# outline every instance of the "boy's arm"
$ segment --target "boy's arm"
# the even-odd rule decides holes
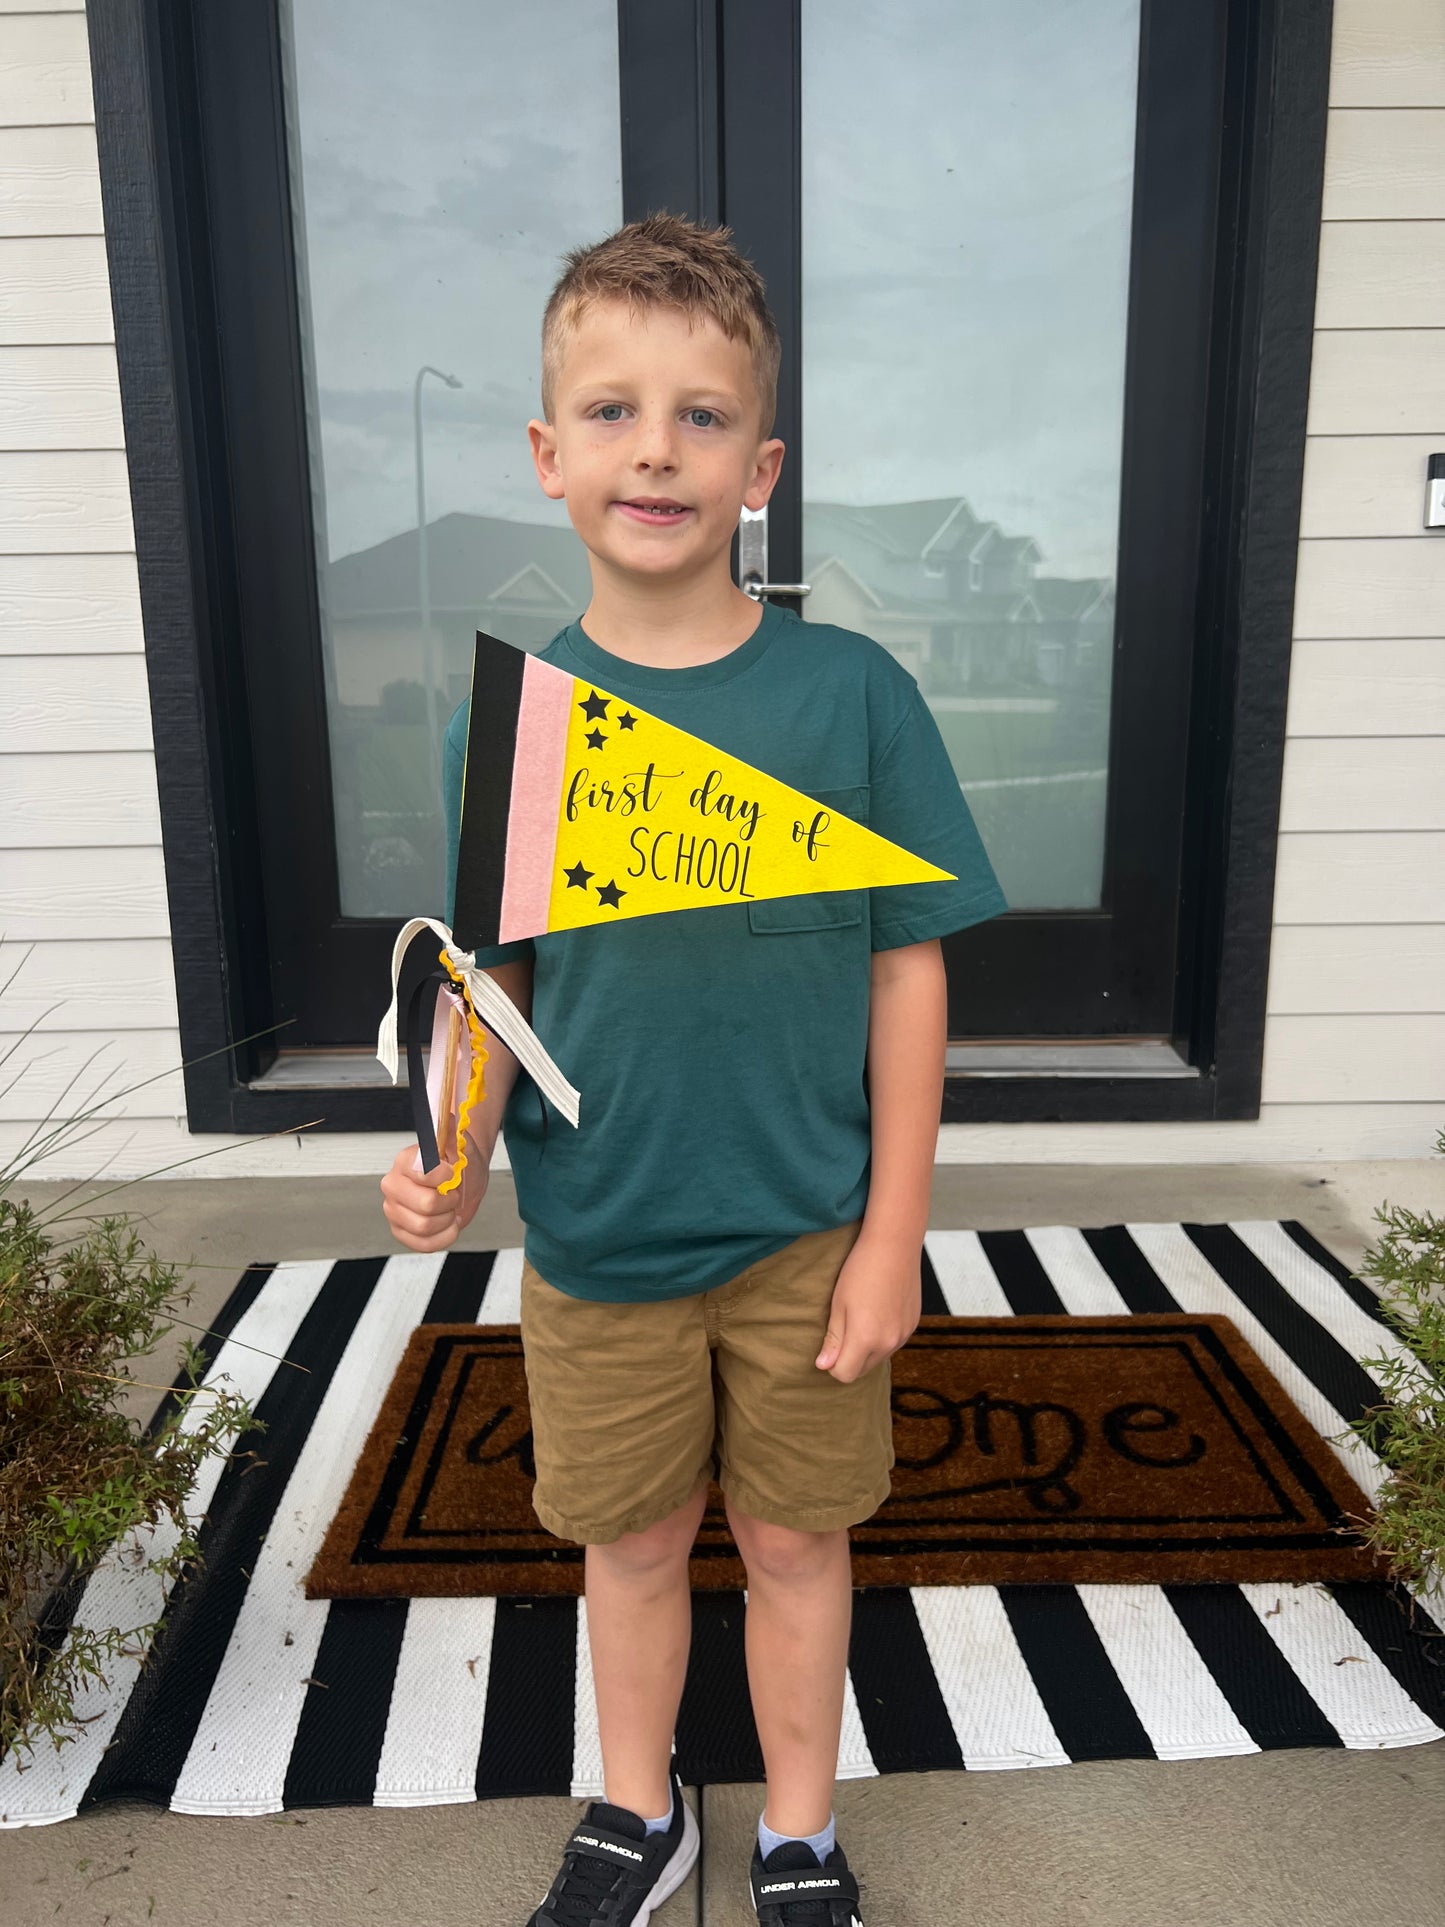
[[[872,1137],[870,1190],[861,1230],[835,1284],[826,1339],[815,1363],[849,1383],[901,1347],[917,1326],[921,1309],[920,1263],[940,1117],[947,1032],[947,984],[940,943],[937,939],[873,952],[867,1053]]]
[[[490,1162],[506,1106],[521,1067],[510,1049],[488,1030],[483,1103],[468,1123],[467,1136],[472,1148],[458,1189],[442,1195],[438,1187],[452,1175],[452,1164],[442,1164],[429,1174],[416,1173],[416,1144],[404,1145],[381,1181],[384,1213],[397,1239],[414,1251],[429,1252],[446,1249],[472,1220],[487,1189]],[[522,1013],[530,1020],[533,982],[533,962],[530,958],[484,967]]]

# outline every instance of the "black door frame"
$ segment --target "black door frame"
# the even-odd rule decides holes
[[[253,1132],[290,1128],[302,1112],[325,1111],[324,1129],[406,1128],[403,1092],[331,1089],[313,1099],[250,1085],[273,1049],[257,796],[270,774],[245,725],[255,645],[259,606],[246,550],[266,533],[234,508],[247,463],[266,454],[264,439],[227,438],[219,406],[224,356],[238,326],[255,330],[253,363],[278,392],[299,393],[298,354],[266,320],[277,290],[251,286],[212,247],[203,143],[222,122],[212,88],[206,126],[199,124],[194,16],[182,0],[92,0],[88,9],[104,207],[156,741],[169,902],[191,1128]],[[1218,267],[1209,324],[1209,388],[1198,467],[1207,484],[1199,563],[1186,580],[1199,636],[1186,751],[1190,803],[1182,861],[1184,942],[1174,1005],[1174,1035],[1196,1076],[950,1077],[944,1120],[1227,1118],[1257,1116],[1331,42],[1329,0],[1231,0],[1219,78],[1223,157],[1210,208]],[[724,205],[717,147],[744,138],[761,102],[724,87],[720,126],[710,122],[718,62],[755,13],[797,21],[777,0],[626,0],[623,34],[674,33],[690,42],[698,80],[694,99],[675,101],[674,160],[691,168],[700,214],[743,219]],[[237,74],[276,58],[275,35],[257,34],[246,4],[235,4],[229,99],[247,98]],[[240,144],[277,189],[279,132],[247,116]],[[750,244],[772,285],[787,272],[788,239],[749,225]],[[768,102],[774,130],[796,143],[796,101]],[[623,92],[623,144],[637,150],[638,95]],[[796,537],[782,514],[772,530],[781,561]],[[631,178],[629,215],[650,195],[641,171]],[[273,579],[270,594],[302,594],[302,582]],[[290,469],[285,487],[310,484]]]

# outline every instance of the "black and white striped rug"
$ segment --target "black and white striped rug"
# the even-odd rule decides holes
[[[141,1626],[164,1614],[164,1633],[148,1658],[122,1661],[82,1699],[77,1738],[0,1760],[0,1825],[45,1824],[107,1799],[139,1796],[191,1814],[247,1815],[325,1804],[425,1805],[531,1793],[598,1795],[602,1785],[584,1603],[567,1598],[308,1602],[300,1589],[413,1327],[423,1321],[517,1322],[522,1254],[509,1252],[290,1263],[251,1269],[217,1321],[206,1379],[229,1378],[265,1422],[260,1464],[211,1464],[192,1497],[205,1563],[166,1598],[139,1568],[134,1541],[107,1558],[73,1604],[79,1624]],[[1039,1585],[873,1589],[857,1592],[839,1777],[935,1768],[1008,1769],[1108,1758],[1191,1758],[1306,1746],[1389,1748],[1445,1738],[1445,1648],[1438,1595],[1429,1612],[1391,1584]],[[1360,1359],[1402,1350],[1367,1289],[1294,1220],[929,1233],[924,1310],[959,1314],[1224,1312],[1369,1496],[1378,1494],[1384,1469],[1345,1424],[1381,1394]],[[746,1694],[741,1596],[697,1594],[693,1656],[677,1730],[678,1769],[689,1785],[763,1777]]]

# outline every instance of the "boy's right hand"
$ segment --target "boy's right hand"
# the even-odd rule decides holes
[[[380,1184],[384,1214],[397,1240],[413,1251],[429,1254],[449,1247],[473,1218],[487,1188],[488,1173],[472,1145],[459,1189],[442,1195],[438,1188],[452,1176],[453,1166],[445,1162],[429,1173],[418,1173],[418,1146],[414,1143],[401,1148]]]

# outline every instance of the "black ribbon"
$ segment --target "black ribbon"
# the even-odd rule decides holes
[[[440,988],[455,987],[454,980],[446,972],[438,970],[422,977],[414,987],[407,1008],[405,1029],[408,1082],[414,1124],[423,1171],[428,1174],[442,1163],[430,1108],[424,1050],[431,1037],[435,1019],[435,997]],[[544,1093],[520,1064],[519,1077],[531,1085],[539,1102],[541,1131],[539,1155],[544,1155],[549,1133],[548,1105]]]
[[[406,1018],[406,1049],[409,1092],[423,1173],[429,1174],[442,1163],[427,1088],[427,1072],[423,1053],[434,1025],[436,997],[440,988],[452,982],[445,972],[435,971],[420,979],[412,991]]]

